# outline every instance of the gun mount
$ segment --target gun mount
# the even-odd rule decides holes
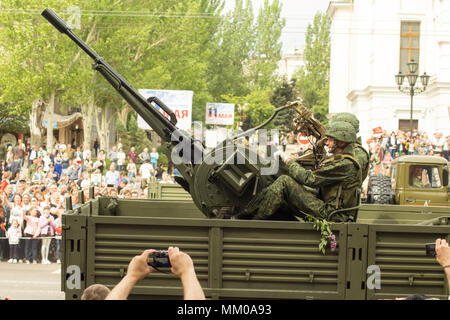
[[[255,195],[275,180],[282,170],[283,165],[278,156],[263,157],[250,147],[240,142],[238,138],[253,132],[269,123],[279,111],[292,107],[297,107],[299,116],[298,126],[302,121],[308,125],[304,127],[304,132],[311,132],[318,137],[324,134],[313,120],[311,115],[306,108],[300,108],[301,102],[289,103],[283,107],[278,108],[270,118],[259,126],[231,139],[226,140],[208,153],[203,145],[176,127],[177,120],[172,110],[156,97],[146,99],[135,89],[101,57],[78,37],[70,28],[56,13],[49,9],[45,9],[42,14],[57,30],[66,35],[94,60],[93,68],[101,74],[127,102],[151,127],[163,140],[164,152],[180,172],[183,177],[176,177],[176,181],[187,191],[191,194],[195,204],[208,218],[221,218],[225,216],[233,216],[239,213]],[[168,119],[158,110],[157,105],[168,114]]]

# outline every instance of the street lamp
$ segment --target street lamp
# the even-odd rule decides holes
[[[411,99],[410,106],[410,131],[412,137],[413,131],[413,99],[414,95],[421,93],[425,91],[429,81],[430,76],[425,72],[419,77],[423,87],[415,87],[416,83],[419,76],[417,73],[418,63],[412,60],[407,63],[409,73],[408,75],[404,75],[400,72],[395,76],[396,82],[398,86],[399,91],[409,94]],[[404,81],[405,76],[408,80],[409,86],[402,86]]]

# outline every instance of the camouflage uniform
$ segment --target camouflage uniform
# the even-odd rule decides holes
[[[364,181],[368,174],[369,170],[369,165],[370,157],[367,151],[362,147],[361,138],[359,137],[355,143],[353,143],[355,158],[358,162],[360,166],[362,173],[362,177],[361,181]],[[330,123],[337,121],[342,121],[350,123],[354,128],[357,134],[359,131],[359,121],[354,114],[346,112],[341,112],[343,113],[338,113],[334,115],[330,121]]]
[[[353,144],[355,159],[358,163],[360,166],[362,175],[362,179],[360,180],[364,181],[366,178],[368,174],[369,170],[369,165],[370,157],[368,153],[362,146],[360,142],[357,142]]]
[[[295,215],[302,218],[309,216],[335,221],[347,221],[349,217],[353,212],[347,212],[329,217],[330,213],[338,209],[354,207],[358,205],[358,200],[357,193],[361,184],[361,171],[358,163],[354,158],[353,146],[350,142],[344,149],[342,153],[338,153],[324,160],[318,170],[312,171],[304,168],[294,161],[290,161],[287,165],[288,175],[282,175],[273,183],[261,192],[260,195],[249,204],[248,211],[250,212],[257,211],[255,219],[267,219],[285,204],[289,204],[296,213]],[[307,190],[305,186],[319,189],[319,197],[312,192]]]

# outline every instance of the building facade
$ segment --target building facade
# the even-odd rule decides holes
[[[450,0],[348,0],[330,2],[327,13],[332,18],[331,31],[330,84],[329,108],[330,114],[341,112],[353,112],[360,121],[360,134],[365,142],[372,134],[372,129],[380,126],[389,132],[401,129],[409,132],[410,106],[410,96],[399,91],[394,76],[400,71],[407,73],[406,63],[412,59],[419,63],[418,74],[426,73],[431,76],[427,90],[413,98],[413,119],[418,130],[431,134],[438,132],[449,135],[450,129]],[[421,85],[419,78],[416,85]]]
[[[300,49],[296,48],[291,48],[284,54],[282,58],[278,63],[278,68],[276,72],[280,77],[284,77],[288,80],[290,80],[294,74],[301,69],[301,67],[305,65],[303,57],[303,53],[305,46]]]

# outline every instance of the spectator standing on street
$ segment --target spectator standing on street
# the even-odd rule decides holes
[[[29,166],[34,162],[32,161],[38,158],[38,153],[35,146],[33,145],[32,144],[28,157],[28,166]]]
[[[80,147],[78,145],[74,154],[74,159],[72,159],[80,162],[80,163],[82,162],[84,158],[83,157],[83,152],[82,152]]]
[[[144,148],[143,152],[140,154],[139,155],[139,159],[143,162],[141,163],[145,163],[146,160],[149,160],[150,163],[150,154],[148,152],[148,148]],[[154,169],[156,169],[155,167]]]
[[[105,180],[107,185],[108,186],[116,188],[118,187],[120,180],[120,175],[119,171],[116,170],[116,167],[114,162],[111,162],[110,167],[105,176]]]
[[[14,160],[14,156],[13,147],[11,146],[9,146],[7,150],[6,159],[7,165],[9,165],[10,166]]]
[[[445,142],[443,148],[443,152],[442,156],[448,161],[450,161],[450,135],[446,137]]]
[[[11,227],[9,227],[7,233],[6,231],[6,236],[8,239],[9,244],[10,248],[10,258],[7,263],[17,263],[17,262],[19,258],[19,240],[21,236],[21,230],[18,221],[14,218],[11,223]]]
[[[123,171],[125,166],[125,162],[126,156],[122,149],[123,148],[119,148],[117,155],[118,159],[117,161],[118,167],[118,171]]]
[[[97,157],[97,161],[101,162],[101,164],[98,168],[103,175],[103,169],[104,171],[106,157],[105,152],[104,150],[100,150]]]
[[[67,146],[65,150],[65,151],[67,154],[69,159],[72,160],[74,159],[75,150],[73,149],[71,144],[67,144]]]
[[[26,226],[24,230],[24,234],[25,240],[25,255],[26,263],[30,264],[32,260],[34,265],[37,263],[38,255],[38,249],[39,239],[37,239],[40,234],[40,229],[39,224],[38,211],[36,207],[31,207],[27,214],[25,210],[23,213],[23,217],[26,222]]]
[[[136,152],[135,153],[135,148],[133,147],[131,147],[130,152],[128,154],[129,161],[133,161],[131,162],[135,163],[137,162],[137,158],[138,156]]]
[[[139,172],[141,176],[142,181],[147,181],[147,179],[149,179],[151,175],[151,173],[153,169],[152,165],[150,163],[149,159],[146,159],[142,165],[140,167]]]
[[[113,146],[111,151],[109,152],[107,156],[109,160],[115,164],[115,165],[117,169],[118,161],[118,155],[116,146]]]
[[[98,157],[99,150],[100,148],[100,144],[98,140],[99,139],[96,139],[93,145],[93,147],[95,152],[95,156]]]
[[[20,169],[22,168],[25,155],[25,149],[24,151],[25,146],[23,144],[21,139],[18,139],[18,141],[16,146],[14,149],[14,156],[18,156],[17,157],[19,161],[19,165]]]
[[[163,166],[163,165],[164,164],[160,163],[156,171],[156,175],[155,175],[158,181],[162,180],[163,173],[165,172]]]
[[[6,238],[6,234],[8,222],[8,218],[6,214],[5,209],[3,205],[3,199],[1,199],[0,212],[0,261],[7,257],[8,247],[7,249],[8,244],[8,240],[4,238]]]
[[[129,182],[132,183],[133,181],[133,179],[136,175],[136,170],[137,170],[135,162],[130,158],[129,157],[130,161],[129,161],[127,166],[128,178]]]
[[[15,179],[18,174],[20,173],[21,169],[21,161],[17,155],[14,155],[14,159],[10,166],[10,170],[12,175],[11,179]]]
[[[159,154],[156,150],[156,148],[152,148],[152,152],[150,154],[150,161],[153,167],[153,168],[157,168],[159,156]]]
[[[59,208],[56,213],[57,217],[55,220],[55,230],[56,250],[56,255],[57,263],[60,264],[61,262],[60,258],[61,256],[61,250],[62,230],[62,214],[64,214],[64,210],[63,208]]]
[[[52,264],[48,259],[49,252],[51,240],[55,233],[55,224],[54,219],[52,215],[50,215],[50,206],[44,206],[43,213],[39,220],[39,226],[41,231],[39,236],[43,237],[42,242],[41,250],[42,264]]]
[[[58,181],[60,176],[61,176],[62,170],[62,160],[59,154],[58,153],[55,157],[54,163],[55,163],[54,167],[54,171],[57,175],[57,177],[52,177],[56,180],[54,181]]]

